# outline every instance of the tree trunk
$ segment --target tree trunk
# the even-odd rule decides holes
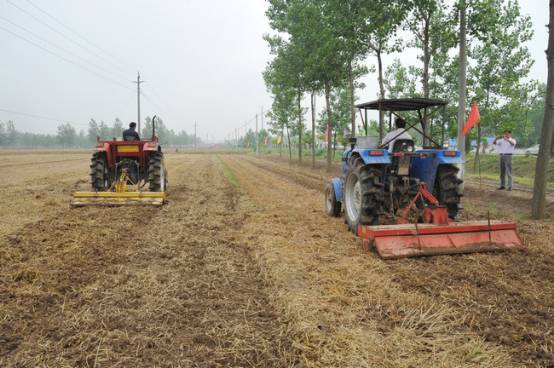
[[[376,49],[376,54],[378,65],[378,71],[379,93],[379,98],[384,100],[385,96],[384,82],[383,73],[383,66],[382,61],[381,48],[380,47]],[[384,111],[380,110],[379,113],[379,141],[382,142],[384,135],[384,128],[383,124],[384,120]],[[366,123],[367,125],[367,120]],[[366,134],[367,136],[367,131]]]
[[[460,0],[460,13],[459,56],[460,63],[459,68],[459,88],[458,111],[458,127],[457,142],[458,146],[457,148],[461,153],[463,162],[465,162],[466,155],[465,148],[465,136],[463,135],[463,131],[465,120],[466,101],[467,97],[466,94],[467,77],[466,79],[467,67],[467,52],[466,29],[466,7],[465,0]],[[463,181],[464,175],[464,163],[460,167],[460,177]]]
[[[481,129],[481,124],[477,124],[477,143],[475,156],[474,161],[474,166],[473,170],[475,174],[476,170],[477,172],[478,164],[480,168],[480,150],[481,134],[482,130]]]
[[[422,80],[423,92],[424,98],[429,98],[430,91],[429,90],[429,76],[430,56],[430,28],[430,21],[431,15],[428,15],[424,22],[423,37],[423,71]],[[429,144],[427,136],[431,135],[429,127],[427,123],[427,109],[424,109],[423,120],[423,145],[425,148]]]
[[[353,72],[352,61],[350,61],[348,65],[348,76],[349,82],[351,110],[351,131],[352,136],[356,136],[356,114],[354,97],[355,95],[354,79]]]
[[[482,133],[481,126],[482,128],[482,123],[478,123],[480,124],[477,124],[477,141],[476,152],[474,160],[474,172],[476,172],[477,166],[478,164],[480,170],[480,157],[481,137]],[[491,91],[487,90],[485,103],[483,111],[484,115],[489,111],[489,104],[490,92]]]
[[[316,169],[315,168],[316,166],[315,163],[315,131],[316,127],[315,108],[316,108],[315,103],[315,94],[312,90],[311,97],[311,109],[312,129],[312,168]]]
[[[327,116],[327,131],[329,132],[328,136],[326,133],[327,149],[327,171],[331,171],[332,163],[332,159],[331,155],[332,153],[332,149],[330,139],[330,134],[332,127],[332,115],[330,101],[331,87],[329,81],[325,81],[325,96]]]
[[[299,89],[297,98],[298,116],[298,136],[299,140],[298,145],[298,159],[301,164],[302,161],[302,140],[303,130],[302,117],[302,113],[301,102],[302,94]]]
[[[292,149],[290,141],[290,137],[288,124],[286,125],[287,137],[287,141],[289,153],[289,161],[292,161]]]
[[[552,138],[554,131],[554,95],[553,91],[554,87],[554,0],[550,0],[549,3],[550,14],[548,27],[549,31],[548,49],[546,51],[547,56],[548,74],[545,102],[545,110],[541,136],[539,152],[536,163],[536,167],[532,203],[532,218],[537,219],[545,217],[545,196],[547,181],[547,174],[549,167],[549,153],[552,143]]]
[[[284,127],[281,132],[281,144],[279,146],[279,156],[282,157],[282,150],[284,142]]]
[[[334,159],[336,152],[336,145],[337,141],[336,139],[337,133],[335,130],[333,133],[333,159]]]

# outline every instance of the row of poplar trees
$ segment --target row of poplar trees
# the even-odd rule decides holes
[[[545,189],[545,174],[549,166],[548,154],[551,150],[554,118],[553,85],[554,60],[551,35],[547,52],[549,77],[547,85],[527,79],[533,61],[525,44],[533,35],[530,17],[522,15],[518,0],[270,0],[266,15],[274,32],[266,36],[273,58],[264,72],[264,79],[273,99],[270,118],[274,131],[281,132],[295,126],[298,134],[299,159],[302,157],[303,111],[302,102],[305,94],[310,94],[312,129],[311,141],[315,143],[315,101],[317,95],[324,94],[327,131],[334,129],[332,97],[342,91],[348,91],[352,131],[356,132],[355,96],[359,78],[370,71],[377,72],[379,98],[415,96],[441,98],[452,102],[463,96],[457,104],[452,104],[447,117],[449,136],[456,136],[458,122],[465,116],[465,108],[473,98],[480,103],[481,121],[476,130],[478,153],[483,129],[487,135],[497,135],[501,129],[511,128],[531,144],[540,137],[540,150],[537,162],[533,204],[533,218],[544,217]],[[412,47],[419,51],[417,63],[406,67],[400,59],[385,68],[383,61],[383,55],[400,52]],[[542,124],[529,124],[528,116],[530,111],[544,110]],[[553,25],[554,0],[549,0],[551,33]],[[330,169],[332,159],[332,147],[327,145],[327,164]],[[368,68],[367,57],[373,57],[374,65]],[[315,151],[312,143],[312,159],[315,166]],[[465,55],[462,63],[459,55]],[[458,47],[464,52],[456,53]]]
[[[266,15],[274,32],[266,36],[273,58],[264,72],[264,79],[273,99],[270,117],[275,131],[291,128],[298,135],[299,155],[301,159],[302,136],[304,129],[302,101],[306,94],[310,95],[312,115],[312,143],[316,135],[315,100],[318,95],[324,96],[325,104],[324,114],[328,130],[335,129],[333,97],[346,90],[350,109],[351,132],[356,132],[356,111],[354,107],[360,77],[373,70],[377,74],[379,98],[409,97],[441,98],[451,102],[447,115],[448,136],[456,136],[458,106],[454,102],[458,100],[459,55],[456,51],[459,45],[459,15],[463,10],[467,20],[466,42],[468,59],[467,76],[467,106],[472,99],[479,101],[482,121],[474,135],[481,143],[481,129],[487,129],[486,134],[493,135],[505,128],[533,131],[535,142],[540,128],[524,120],[533,104],[544,98],[544,84],[528,80],[527,76],[533,63],[525,44],[533,35],[530,17],[522,15],[518,0],[270,0]],[[404,65],[405,60],[396,60],[390,65],[384,65],[383,55],[400,53],[409,48],[418,50],[419,55],[412,65]],[[331,166],[332,146],[327,146],[327,164]]]

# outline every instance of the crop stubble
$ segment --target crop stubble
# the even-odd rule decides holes
[[[43,366],[61,367],[124,366],[196,367],[256,366],[287,366],[287,342],[282,332],[283,326],[268,301],[265,287],[259,271],[247,248],[234,240],[241,227],[240,217],[234,213],[236,194],[209,156],[176,156],[169,159],[171,203],[162,209],[142,208],[88,208],[68,210],[66,195],[64,208],[44,212],[40,220],[28,222],[2,238],[0,265],[0,366],[26,367]]]
[[[405,293],[417,293],[431,298],[439,304],[451,309],[460,327],[509,352],[513,363],[531,366],[554,366],[554,250],[551,243],[554,238],[554,227],[551,219],[540,221],[532,221],[524,218],[529,205],[528,199],[471,187],[465,202],[473,218],[485,219],[489,216],[509,219],[516,217],[529,250],[524,252],[481,254],[409,259],[391,262],[382,262],[394,283]],[[258,160],[250,158],[243,161],[271,175],[275,175],[310,189],[318,190],[318,184],[330,175],[320,170],[314,171],[268,160]],[[490,205],[499,209],[492,214],[487,209]],[[365,254],[372,260],[375,254]]]
[[[462,366],[491,367],[552,365],[552,222],[520,222],[530,250],[525,253],[459,256],[384,262],[371,253],[364,253],[340,220],[324,217],[321,190],[328,173],[238,155],[169,155],[170,204],[162,209],[125,208],[68,210],[67,205],[70,190],[87,185],[88,157],[58,165],[56,155],[35,158],[42,166],[26,165],[25,171],[18,171],[5,159],[6,170],[13,170],[12,185],[3,186],[0,193],[13,199],[0,219],[0,366],[172,366],[296,366],[389,367]],[[478,218],[487,213],[475,204],[491,196],[471,190],[468,203],[475,206]],[[505,203],[498,203],[498,214],[508,216]],[[229,170],[235,183],[228,183]]]

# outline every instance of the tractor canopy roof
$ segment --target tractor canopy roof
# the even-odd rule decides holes
[[[444,106],[448,105],[446,101],[437,99],[419,98],[397,98],[395,99],[381,99],[356,105],[357,108],[369,110],[392,111],[415,111],[426,108]]]

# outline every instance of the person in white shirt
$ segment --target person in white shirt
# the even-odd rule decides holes
[[[512,156],[515,149],[516,144],[516,140],[512,136],[511,130],[506,130],[503,136],[500,137],[496,137],[493,143],[497,146],[498,151],[500,155],[500,186],[497,190],[505,190],[503,189],[512,190]],[[506,175],[507,177],[507,188],[506,185]]]
[[[394,144],[397,139],[412,139],[409,133],[405,131],[406,122],[402,118],[396,117],[395,123],[396,129],[391,131],[387,134],[386,134],[381,143],[382,145],[387,143],[388,147],[388,151],[392,152]]]

